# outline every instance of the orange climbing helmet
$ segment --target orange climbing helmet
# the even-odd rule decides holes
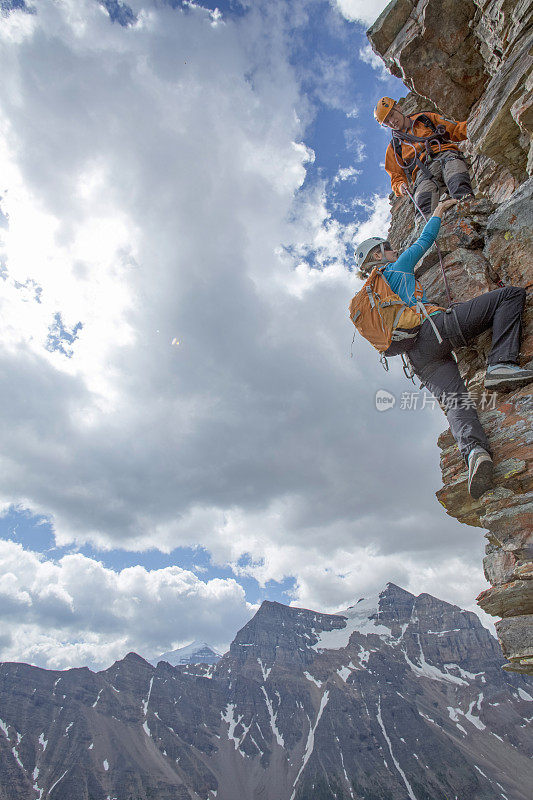
[[[389,97],[382,97],[378,102],[374,111],[374,115],[377,121],[382,124],[392,109],[395,105],[395,101]]]

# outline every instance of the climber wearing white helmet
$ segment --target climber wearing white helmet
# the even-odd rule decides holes
[[[370,237],[356,247],[355,254],[360,276],[367,280],[350,304],[350,316],[358,331],[385,357],[402,354],[408,358],[414,372],[444,407],[452,433],[469,468],[468,488],[472,497],[476,499],[493,486],[493,465],[490,446],[473,404],[450,404],[445,398],[469,396],[452,353],[453,349],[464,346],[487,329],[492,328],[492,342],[485,379],[485,387],[492,390],[509,391],[533,381],[533,370],[521,368],[518,364],[521,324],[526,292],[522,287],[505,286],[464,302],[454,303],[448,310],[430,303],[414,274],[415,265],[431,246],[437,237],[441,223],[440,216],[457,201],[447,200],[438,204],[417,241],[400,254],[393,250],[389,242],[379,237]]]

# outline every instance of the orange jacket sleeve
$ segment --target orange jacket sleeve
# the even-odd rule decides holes
[[[467,137],[467,121],[457,122],[434,113],[430,115],[435,125],[441,124],[444,125],[450,136],[451,141],[464,141]]]
[[[407,184],[407,181],[404,170],[398,164],[391,144],[389,144],[386,151],[385,160],[385,169],[391,179],[391,186],[392,190],[397,196],[401,196],[400,188],[402,184]]]

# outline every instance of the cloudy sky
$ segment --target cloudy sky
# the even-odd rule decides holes
[[[401,409],[400,393],[412,390],[396,363],[386,375],[370,345],[353,337],[346,306],[359,284],[352,271],[354,242],[387,229],[389,184],[382,165],[388,135],[373,122],[372,107],[382,94],[404,95],[400,82],[386,75],[368,47],[364,31],[387,3],[374,0],[230,0],[215,4],[164,0],[2,0],[0,22],[0,354],[1,406],[0,447],[0,658],[59,668],[73,665],[106,666],[132,649],[147,656],[202,638],[223,649],[264,598],[324,610],[339,610],[391,580],[416,593],[427,591],[468,608],[485,584],[481,570],[483,534],[447,518],[433,494],[441,483],[436,435],[446,426],[441,411]],[[377,412],[374,394],[383,387],[398,396],[394,409]]]

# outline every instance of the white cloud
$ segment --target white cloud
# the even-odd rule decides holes
[[[368,27],[375,21],[391,0],[335,0],[338,9],[343,16],[350,21],[358,22]]]
[[[202,581],[191,572],[175,566],[150,571],[138,566],[116,571],[106,568],[99,562],[79,554],[67,555],[55,563],[14,543],[0,540],[0,617],[2,621],[3,645],[0,657],[4,660],[15,659],[53,668],[87,665],[96,668],[104,667],[133,649],[147,658],[199,638],[224,648],[228,642],[223,637],[232,636],[251,616],[254,608],[245,601],[243,588],[234,579]]]
[[[18,71],[18,97],[7,90],[2,99],[9,126],[4,132],[4,158],[9,188],[4,204],[11,221],[4,245],[9,274],[4,286],[3,371],[13,406],[1,453],[10,475],[3,496],[53,517],[59,541],[90,539],[100,546],[167,546],[167,531],[189,531],[186,521],[197,508],[225,510],[245,504],[269,506],[280,492],[306,491],[304,477],[286,466],[286,449],[275,444],[290,435],[297,450],[308,423],[299,412],[301,381],[337,381],[339,340],[347,337],[344,311],[352,281],[343,264],[356,225],[342,227],[328,216],[321,186],[293,201],[314,155],[301,141],[302,130],[295,109],[302,98],[278,31],[257,25],[253,14],[244,38],[235,26],[205,27],[201,9],[188,16],[169,9],[145,15],[143,25],[127,30],[112,25],[92,6],[44,4],[39,16],[43,35],[26,40],[24,53],[12,48],[3,72]],[[83,323],[71,359],[42,348],[56,312],[68,327]],[[329,310],[319,333],[308,323],[321,285],[329,285]],[[301,257],[311,254],[327,271],[293,270]],[[246,77],[254,63],[239,43],[256,37],[254,86]],[[186,543],[200,539],[209,547],[214,534],[207,528],[184,533]],[[300,295],[302,281],[316,287],[309,308],[294,297]],[[42,290],[38,303],[19,287],[31,280]],[[38,130],[21,124],[26,107],[34,111]],[[60,82],[53,79],[57,51],[65,65]],[[312,365],[300,361],[300,347],[315,349]],[[296,256],[282,260],[275,254],[287,243]],[[31,63],[41,64],[37,83]],[[180,348],[169,346],[178,336]]]
[[[359,50],[359,58],[365,63],[367,63],[378,72],[378,79],[386,81],[390,80],[391,76],[386,67],[384,62],[373,50],[369,42],[364,47]]]
[[[387,197],[374,195],[370,203],[365,204],[369,213],[367,217],[357,228],[354,232],[354,245],[363,240],[372,236],[381,235],[385,235],[390,222],[390,205]]]
[[[112,25],[93,0],[43,1],[36,15],[10,38],[0,57],[2,209],[10,217],[2,248],[8,274],[0,286],[0,388],[4,403],[0,432],[1,504],[17,503],[51,519],[59,544],[90,541],[98,548],[163,549],[203,545],[218,563],[236,563],[248,553],[252,564],[244,569],[262,581],[296,575],[301,599],[321,607],[329,576],[362,556],[381,583],[456,551],[465,565],[478,546],[465,543],[462,527],[445,517],[432,494],[440,483],[435,438],[446,423],[440,413],[375,412],[374,391],[384,387],[399,395],[408,388],[397,363],[385,376],[371,347],[359,337],[350,360],[352,330],[346,308],[359,283],[349,270],[356,241],[387,232],[389,205],[386,197],[359,198],[354,222],[343,226],[328,214],[327,181],[302,187],[314,154],[305,143],[304,120],[313,116],[291,61],[284,4],[271,3],[218,25],[208,11],[135,6],[139,22],[128,28]],[[67,636],[57,621],[62,614],[65,627],[84,604],[66,578],[54,577],[54,589],[35,598],[22,575],[15,574],[17,591],[7,580],[6,596],[21,610],[49,608],[52,643],[39,638],[43,654]],[[157,578],[125,571],[117,578],[94,563],[82,562],[84,582],[109,583],[125,604],[127,577],[133,594]],[[124,651],[120,626],[105,640],[106,620],[100,618],[81,643],[69,638],[72,653]],[[82,323],[70,358],[45,346],[57,313],[67,331]],[[357,580],[347,577],[330,590],[336,598],[355,590]],[[173,585],[187,583],[179,571],[168,578]],[[38,568],[31,559],[22,562],[29,574]],[[60,562],[63,577],[74,562]],[[16,639],[24,658],[24,637]],[[114,616],[123,624],[126,610]]]
[[[357,164],[363,161],[367,158],[366,153],[366,146],[361,136],[361,131],[357,131],[353,129],[347,129],[344,133],[346,144],[351,153],[353,159]]]
[[[350,182],[355,182],[357,178],[361,173],[361,171],[353,167],[348,167],[344,168],[340,168],[334,178],[333,181],[334,184],[345,181]]]
[[[335,552],[334,557],[328,560],[328,567],[325,571],[319,562],[309,561],[299,572],[299,578],[292,605],[334,612],[346,608],[361,597],[369,596],[381,590],[389,580],[416,595],[424,592],[476,613],[485,627],[495,633],[494,620],[482,611],[473,600],[486,585],[481,568],[483,547],[480,539],[476,552],[460,557],[452,553],[439,560],[438,564],[432,563],[431,557],[424,566],[418,558],[404,557],[399,560],[395,554],[379,555],[371,546],[366,548],[352,548]]]
[[[317,53],[311,63],[299,67],[299,74],[312,88],[312,94],[328,107],[345,111],[348,116],[356,116],[357,112],[353,105],[353,101],[351,64],[349,60],[330,57]]]
[[[213,10],[206,8],[199,3],[194,2],[194,0],[184,0],[183,5],[200,13],[203,14],[207,13],[210,18],[210,24],[214,27],[220,24],[223,24],[223,15],[217,7]]]
[[[255,607],[246,602],[242,587],[233,579],[202,580],[191,572],[176,566],[150,570],[137,566],[116,571],[105,567],[98,561],[79,554],[67,555],[55,562],[16,543],[0,541],[0,658],[5,661],[16,660],[54,669],[86,665],[94,669],[105,668],[132,649],[147,658],[197,639],[206,640],[224,652],[230,640],[255,611]],[[484,623],[492,628],[491,621],[471,601],[480,588],[481,571],[475,559],[451,556],[437,565],[423,566],[415,559],[398,560],[395,554],[379,555],[370,547],[351,547],[325,532],[332,547],[325,563],[319,543],[320,532],[316,531],[315,538],[308,543],[306,561],[298,566],[299,579],[293,595],[292,605],[333,612],[343,609],[360,597],[377,592],[390,580],[417,594],[425,591],[478,613]],[[243,574],[268,578],[274,573],[289,574],[302,556],[300,547],[284,548],[276,545],[275,538],[282,539],[276,521],[272,519],[272,530],[266,529],[255,538],[262,545],[266,563],[235,570]],[[227,520],[224,533],[231,541],[242,534],[237,520]],[[258,553],[256,540],[250,546]],[[241,553],[238,544],[234,554]]]

